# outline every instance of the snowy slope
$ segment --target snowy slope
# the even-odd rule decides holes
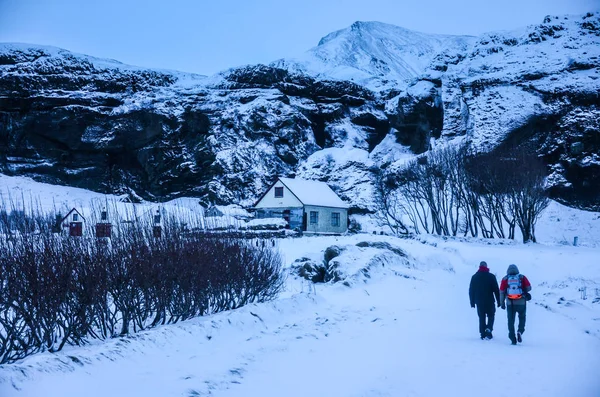
[[[278,60],[271,65],[324,78],[351,80],[375,90],[399,85],[404,87],[406,82],[421,75],[439,52],[453,48],[464,50],[474,41],[474,37],[464,36],[438,35],[421,33],[396,26],[379,22],[365,22],[357,21],[347,28],[331,33],[320,40],[319,44],[298,58]]]
[[[552,197],[583,208],[598,209],[600,193],[597,188],[600,184],[600,146],[596,137],[599,132],[598,117],[600,82],[600,14],[588,13],[584,15],[548,16],[541,23],[517,30],[486,33],[477,38],[465,52],[457,52],[452,49],[442,52],[433,60],[430,68],[403,92],[388,101],[388,109],[397,106],[398,121],[392,125],[405,140],[425,152],[431,145],[431,139],[442,145],[457,138],[464,139],[479,153],[522,146],[532,150],[546,162],[550,171],[549,187]],[[415,136],[420,138],[415,145]]]
[[[87,221],[86,227],[93,228],[102,208],[107,208],[113,221],[132,220],[137,217],[145,217],[149,221],[156,210],[160,208],[164,216],[172,220],[173,215],[177,219],[188,222],[190,226],[208,227],[208,221],[205,222],[204,209],[195,198],[180,198],[161,203],[145,202],[135,204],[128,202],[128,195],[118,195],[102,194],[83,189],[49,184],[37,182],[27,177],[13,177],[0,174],[0,211],[5,211],[9,213],[13,210],[24,211],[28,215],[46,215],[67,214],[72,208],[76,208]],[[92,233],[91,228],[85,233]]]
[[[600,388],[597,372],[600,344],[599,303],[580,299],[578,289],[584,284],[600,286],[600,269],[596,262],[598,249],[535,245],[495,245],[435,240],[423,242],[368,235],[350,237],[306,238],[279,241],[279,246],[289,264],[294,258],[318,253],[331,244],[343,246],[365,241],[386,241],[404,249],[412,258],[409,266],[400,262],[373,269],[369,278],[346,287],[340,284],[311,286],[299,280],[289,279],[286,295],[276,301],[147,331],[130,338],[112,340],[81,348],[69,348],[58,354],[39,354],[14,365],[0,367],[0,395],[5,396],[105,396],[109,395],[180,396],[431,396],[435,395],[480,396],[483,389],[488,397],[504,396],[506,379],[517,378],[527,387],[521,393],[526,396],[596,396]],[[479,341],[476,313],[468,306],[467,289],[470,278],[482,258],[500,278],[509,263],[516,263],[532,282],[534,300],[528,306],[528,321],[522,346],[510,347],[506,332],[505,312],[498,310],[493,341]],[[368,258],[359,254],[354,258],[364,262]],[[564,257],[570,257],[571,265],[564,266]]]
[[[128,338],[118,338],[81,347],[66,347],[62,352],[33,355],[16,364],[0,366],[0,396],[105,396],[109,395],[180,396],[404,396],[459,395],[464,397],[478,396],[483,388],[488,396],[505,396],[504,379],[518,376],[527,386],[524,396],[596,396],[600,386],[597,374],[600,346],[600,218],[599,214],[576,210],[553,203],[540,220],[537,232],[541,244],[522,244],[511,241],[422,236],[414,240],[364,234],[335,237],[308,237],[278,240],[277,245],[289,270],[298,258],[322,258],[325,248],[335,245],[344,250],[336,260],[348,284],[313,284],[289,274],[284,293],[276,301],[145,331]],[[512,262],[533,282],[533,299],[528,308],[527,326],[522,346],[510,346],[507,337],[505,313],[498,309],[493,341],[479,341],[476,314],[468,305],[467,285],[480,260],[487,260],[492,272],[501,277]],[[102,198],[97,194],[78,189],[41,184],[24,178],[2,177],[0,184],[14,196],[39,193],[46,209],[54,201],[68,207],[71,202]],[[402,258],[376,244],[385,243],[405,252]],[[192,209],[197,200],[179,199],[178,204]],[[581,247],[568,245],[574,233],[580,236]],[[490,371],[481,374],[482,364]],[[586,288],[586,300],[581,289]]]
[[[518,30],[487,33],[478,38],[471,49],[464,53],[464,58],[455,65],[449,64],[446,72],[428,71],[424,76],[442,79],[442,96],[445,102],[444,134],[453,135],[458,130],[466,131],[477,147],[488,149],[494,147],[516,129],[522,126],[533,117],[555,113],[560,104],[552,101],[567,93],[570,98],[595,96],[600,89],[600,20],[591,13],[589,16],[560,16],[546,17],[543,23]],[[468,109],[468,116],[459,127],[454,116],[461,112],[456,107],[461,101]]]
[[[15,65],[22,62],[33,61],[44,65],[44,72],[48,74],[63,73],[67,76],[72,73],[93,74],[111,74],[115,75],[123,73],[131,75],[138,75],[142,77],[146,77],[151,74],[161,77],[165,76],[170,78],[172,82],[176,82],[178,86],[185,87],[201,84],[207,76],[164,69],[153,69],[125,64],[113,59],[106,59],[72,52],[67,50],[52,46],[21,43],[0,43],[0,65]],[[34,77],[37,72],[22,70],[22,74],[30,72]]]

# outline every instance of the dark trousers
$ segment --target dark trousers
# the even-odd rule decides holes
[[[479,319],[479,329],[481,336],[485,336],[485,330],[488,329],[492,332],[495,316],[495,307],[493,303],[486,305],[477,305],[477,312]]]
[[[506,306],[508,319],[509,337],[512,341],[516,338],[515,331],[515,318],[518,313],[518,325],[517,332],[522,333],[524,332],[526,319],[526,304],[512,304],[509,300]]]

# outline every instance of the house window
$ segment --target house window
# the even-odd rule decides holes
[[[157,224],[161,222],[161,216],[159,215],[154,215],[154,223]]]
[[[102,211],[101,214],[101,219],[102,221],[106,221],[107,219],[107,211]]]
[[[73,221],[76,222],[79,220],[78,215],[79,214],[73,214]]]
[[[284,192],[284,191],[283,187],[275,187],[275,198],[283,198]]]
[[[332,213],[331,222],[331,226],[335,227],[339,227],[340,225],[340,213],[334,212]]]
[[[312,225],[314,225],[318,224],[318,212],[316,211],[310,211],[310,224]]]

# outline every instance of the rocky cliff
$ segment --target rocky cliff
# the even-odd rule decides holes
[[[298,176],[328,181],[358,212],[372,209],[370,190],[373,170],[408,159],[433,147],[461,138],[481,150],[495,150],[505,145],[531,144],[548,164],[551,195],[559,200],[582,207],[600,209],[600,96],[600,20],[597,14],[569,17],[548,17],[540,24],[514,32],[490,33],[477,38],[418,34],[385,24],[361,23],[326,37],[302,58],[228,70],[212,77],[134,67],[49,47],[15,44],[0,44],[0,172],[12,175],[26,175],[48,182],[76,186],[103,192],[129,193],[132,197],[159,200],[185,195],[199,197],[206,202],[235,202],[248,206],[277,175]]]

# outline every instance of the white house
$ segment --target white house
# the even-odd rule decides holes
[[[276,182],[263,194],[254,206],[257,219],[272,218],[284,218],[288,223],[290,228],[315,233],[345,233],[348,225],[348,205],[342,201],[325,182],[286,178],[278,178]]]
[[[72,208],[67,214],[67,215],[60,220],[60,225],[65,229],[69,229],[69,236],[82,236],[84,227],[85,219],[81,214],[76,208]]]

